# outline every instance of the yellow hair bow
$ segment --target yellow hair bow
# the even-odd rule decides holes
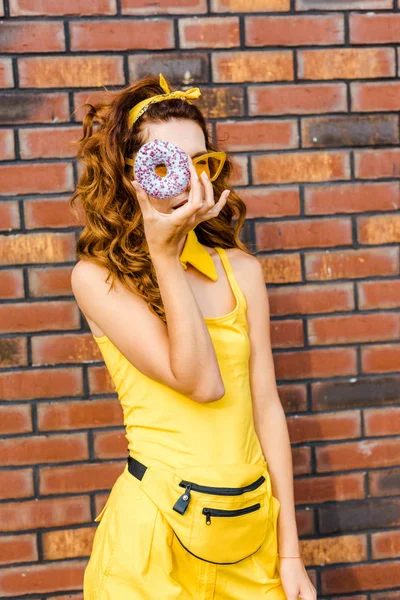
[[[192,88],[186,91],[176,90],[178,91],[171,92],[165,79],[161,73],[159,75],[160,85],[165,93],[163,94],[153,96],[142,101],[136,105],[130,110],[128,120],[128,127],[131,128],[136,121],[147,109],[151,104],[165,100],[177,98],[181,98],[191,103],[189,99],[195,99],[202,95],[198,87]]]

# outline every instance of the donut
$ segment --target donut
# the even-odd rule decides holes
[[[188,186],[190,179],[190,171],[188,158],[185,152],[181,148],[170,142],[162,140],[156,139],[143,145],[140,149],[134,161],[134,171],[135,177],[138,182],[148,194],[157,199],[166,199],[174,197],[183,192]],[[165,176],[161,176],[156,173],[155,169],[159,164],[163,164],[167,167],[167,172]]]

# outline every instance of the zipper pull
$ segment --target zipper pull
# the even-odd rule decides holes
[[[204,507],[203,512],[206,516],[206,524],[209,525],[211,524],[211,518],[209,509],[205,508]]]
[[[181,514],[184,514],[188,506],[190,499],[190,494],[191,484],[188,484],[185,489],[185,492],[178,499],[173,507],[173,509],[177,512]]]

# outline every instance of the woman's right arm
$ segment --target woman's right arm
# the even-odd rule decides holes
[[[113,290],[109,290],[109,284],[105,282],[108,273],[106,269],[89,261],[82,260],[76,264],[72,272],[71,281],[74,295],[83,314],[97,325],[130,362],[145,375],[161,383],[198,402],[208,402],[217,400],[224,395],[225,391],[212,341],[195,297],[183,269],[178,255],[167,254],[159,255],[152,253],[152,258],[164,306],[168,327],[164,322],[151,312],[146,302],[116,281]]]

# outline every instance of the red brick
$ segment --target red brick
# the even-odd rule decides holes
[[[21,530],[27,530],[43,528],[58,527],[68,525],[84,523],[91,520],[90,505],[90,498],[87,496],[75,496],[77,497],[50,499],[36,499],[20,502],[0,503],[0,530],[5,532]]]
[[[253,183],[258,184],[273,184],[307,182],[332,181],[340,179],[348,179],[350,176],[350,167],[348,154],[344,152],[304,152],[300,153],[291,153],[260,155],[251,156],[253,176]]]
[[[380,409],[372,409],[365,411],[364,415],[365,419],[365,432],[367,436],[390,435],[400,434],[400,408],[382,408]]]
[[[367,559],[367,540],[366,535],[347,535],[345,536],[333,536],[315,539],[308,539],[300,540],[300,549],[305,566],[314,565],[326,565],[345,562],[353,563],[363,561]],[[352,596],[352,600],[366,600],[366,596]]]
[[[315,383],[311,385],[312,399],[312,411],[326,410],[345,409],[350,407],[355,408],[366,408],[376,406],[383,406],[398,405],[400,397],[400,377],[373,377],[353,378],[346,381],[338,381]]]
[[[2,187],[0,194],[6,196],[22,194],[37,193],[65,192],[73,189],[73,174],[72,165],[58,162],[54,163],[37,164],[31,163],[27,164],[7,165],[1,166],[0,170],[0,174],[2,182]]]
[[[346,218],[330,219],[325,219],[299,220],[275,222],[270,223],[264,222],[256,224],[256,233],[257,249],[262,250],[270,249],[277,250],[291,249],[311,247],[318,247],[316,248],[344,245],[348,245],[352,243],[352,233],[350,220]]]
[[[361,432],[360,411],[344,411],[330,414],[304,415],[296,415],[292,417],[288,417],[287,421],[290,437],[292,443],[298,443],[312,441],[334,440],[346,438],[359,437]]]
[[[88,367],[88,377],[90,394],[110,394],[115,392],[115,386],[113,382],[109,373],[108,369],[104,366]]]
[[[325,445],[316,448],[317,471],[322,472],[383,467],[393,466],[398,464],[400,455],[400,439],[387,439],[366,440]]]
[[[0,440],[0,460],[2,465],[25,465],[41,463],[57,463],[88,459],[89,456],[87,434],[77,434],[46,436],[12,437],[12,438]]]
[[[306,275],[308,280],[330,280],[346,278],[362,278],[370,276],[378,276],[395,275],[399,274],[399,258],[397,249],[393,248],[379,248],[377,249],[328,251],[323,252],[307,253],[305,260]]]
[[[293,412],[299,412],[307,410],[307,393],[306,386],[301,384],[289,384],[285,385],[279,385],[278,390],[279,396],[283,407],[286,413]]]
[[[116,4],[116,0],[71,0],[66,4],[59,3],[52,0],[43,0],[39,3],[35,0],[10,0],[10,14],[12,17],[25,16],[53,16],[76,15],[80,16],[87,15],[113,15],[117,13]]]
[[[308,337],[310,345],[327,345],[363,342],[384,341],[397,340],[400,335],[400,314],[385,313],[360,314],[314,318],[308,320]]]
[[[157,0],[157,4],[151,0],[121,0],[121,13],[127,15],[143,15],[147,17],[151,14],[192,14],[207,13],[207,7],[206,0]]]
[[[330,349],[317,349],[304,351],[277,353],[274,356],[274,361],[277,378],[282,380],[289,379],[298,379],[317,378],[337,376],[353,375],[357,372],[356,357],[355,349],[334,348]]]
[[[369,472],[369,495],[381,497],[390,496],[398,496],[400,492],[400,470],[398,466],[391,469],[380,469]]]
[[[6,372],[0,372],[0,397],[5,400],[30,400],[38,398],[45,398],[71,396],[77,396],[83,394],[82,381],[82,371],[78,368],[67,368],[63,369],[38,369],[22,371],[13,371],[12,377]]]
[[[100,87],[106,85],[124,85],[124,78],[122,57],[113,56],[92,55],[94,56],[70,56],[30,58],[18,58],[19,84],[21,88],[48,88],[71,87]],[[52,169],[57,172],[60,167],[58,162]]]
[[[400,110],[400,82],[382,82],[376,83],[371,82],[365,83],[360,83],[354,82],[350,84],[351,88],[352,110],[362,112],[383,111],[396,111]]]
[[[263,271],[264,277],[266,283],[292,283],[302,281],[300,257],[299,254],[288,254],[286,255],[271,255],[265,256],[261,255],[259,258]]]
[[[394,50],[390,48],[342,48],[340,49],[308,50],[300,50],[298,53],[298,74],[300,79],[318,80],[341,79],[363,79],[395,76],[395,59]]]
[[[11,59],[7,58],[2,58],[0,61],[0,88],[12,88],[14,85],[14,80],[12,68],[12,63]]]
[[[23,534],[21,535],[14,535],[0,538],[0,564],[4,565],[9,564],[23,562],[32,562],[38,560],[38,554],[36,540],[36,536],[33,534]]]
[[[214,12],[284,12],[290,10],[290,0],[252,0],[250,4],[247,0],[212,0],[211,10]]]
[[[350,17],[350,42],[353,44],[368,44],[391,43],[400,43],[400,14],[352,14]]]
[[[72,51],[134,50],[153,49],[166,49],[174,47],[173,28],[172,21],[165,19],[127,20],[90,20],[86,21],[80,20],[70,22],[71,47]],[[107,71],[107,77],[111,75],[111,71]],[[83,86],[88,88],[88,83]]]
[[[364,217],[357,218],[358,232],[358,241],[362,244],[371,244],[376,245],[400,242],[400,217],[396,214],[391,215]]]
[[[400,185],[398,182],[378,183],[340,184],[325,186],[307,186],[305,190],[305,213],[315,215],[321,214],[352,213],[370,211],[383,211],[394,210],[400,208]]]
[[[364,483],[365,475],[361,472],[356,474],[310,477],[295,479],[294,484],[295,500],[296,504],[312,504],[332,501],[337,502],[364,498]],[[337,562],[344,562],[341,559]]]
[[[234,155],[232,158],[233,165],[234,167],[233,172],[230,178],[231,185],[236,186],[248,186],[248,160],[247,156]]]
[[[123,417],[120,403],[115,399],[103,399],[97,400],[66,402],[68,401],[45,403],[40,403],[37,408],[38,414],[38,426],[41,431],[72,430],[96,427],[104,427],[122,425],[123,421]]]
[[[54,21],[50,22],[27,21],[19,22],[6,21],[2,23],[2,36],[0,40],[0,52],[5,53],[9,52],[16,53],[22,53],[59,52],[65,51],[65,43],[63,23]]]
[[[255,82],[290,81],[294,79],[293,55],[291,51],[248,51],[226,52],[220,52],[212,54],[212,61],[213,81],[218,83],[231,82],[235,83],[248,81]]]
[[[245,24],[246,46],[294,46],[313,45],[311,46],[340,44],[344,43],[344,25],[343,16],[339,15],[332,15],[328,16],[292,16],[274,17],[268,16],[246,17]]]
[[[67,198],[48,198],[44,199],[24,200],[25,225],[26,229],[49,228],[58,228],[75,227],[83,224],[83,220],[78,220],[69,207]]]
[[[75,590],[80,588],[82,584],[85,567],[87,561],[67,561],[65,562],[60,562],[3,569],[0,572],[0,592],[2,598],[11,597],[19,595],[33,594],[60,591]]]
[[[59,233],[45,232],[43,233],[21,234],[0,236],[0,265],[43,263],[60,262],[68,262],[74,260],[76,255],[75,248],[75,238],[73,233]]]
[[[32,469],[19,469],[11,470],[9,469],[0,471],[0,500],[11,499],[13,500],[33,496],[34,492],[33,476]]]
[[[296,9],[299,10],[344,10],[349,10],[382,9],[393,8],[393,0],[329,0],[329,4],[324,0],[296,0]]]
[[[71,281],[71,276],[72,266],[65,267],[30,268],[28,272],[29,286],[30,297],[57,296],[72,296]]]
[[[185,49],[202,48],[225,48],[236,47],[240,45],[240,36],[239,21],[238,17],[209,17],[197,18],[180,18],[178,22],[180,43],[180,47]]]
[[[73,157],[76,153],[76,149],[71,144],[71,142],[79,139],[81,131],[78,127],[56,127],[48,128],[44,127],[32,129],[28,128],[19,131],[20,151],[20,155],[23,159],[63,157]]]
[[[38,336],[32,338],[32,365],[44,365],[64,363],[90,362],[102,360],[102,356],[91,334],[84,334],[78,335],[74,334],[68,335],[56,335]]]
[[[264,120],[228,121],[216,124],[216,133],[219,144],[223,144],[224,148],[228,151],[233,152],[237,151],[270,150],[292,148],[297,148],[299,145],[297,126],[296,120]]]
[[[79,310],[77,306],[73,301],[57,301],[4,304],[0,304],[0,322],[3,324],[0,327],[0,332],[18,332],[69,329],[78,328],[80,323]]]
[[[398,177],[400,174],[400,149],[396,148],[397,149],[355,151],[355,169],[356,177],[362,179],[376,179],[388,177]]]
[[[382,308],[380,309],[391,308],[395,308],[400,307],[400,280],[389,280],[387,281],[382,281],[360,282],[358,285],[358,294],[359,308],[363,309]]]
[[[311,461],[311,454],[310,447],[296,447],[292,448],[292,454],[293,472],[295,476],[308,474],[312,472]]]
[[[8,129],[9,130],[0,130],[0,160],[10,160],[15,158],[14,138],[14,134],[12,130]],[[0,223],[2,223],[1,228],[4,228],[3,221],[0,219]]]
[[[112,430],[114,431],[100,432],[96,432],[94,435],[94,452],[96,458],[103,459],[124,458],[128,455],[127,440],[125,436],[124,430]]]
[[[307,508],[302,510],[297,508],[296,513],[296,519],[299,536],[307,535],[311,535],[315,533],[315,526],[314,522],[315,516],[315,510]]]
[[[292,320],[285,319],[279,321],[275,320],[271,322],[270,329],[272,348],[284,348],[305,346],[304,345],[303,323],[300,319]]]
[[[371,534],[372,554],[372,558],[375,560],[390,558],[397,558],[400,554],[400,531],[390,531],[386,532],[377,532]]]
[[[118,477],[123,472],[124,464],[119,461],[108,463],[96,463],[56,467],[42,467],[40,470],[40,493],[43,495],[71,493],[77,493],[108,489],[112,487]]]
[[[0,298],[4,299],[13,298],[20,298],[24,297],[24,293],[23,274],[21,269],[8,269],[0,272]]]
[[[91,552],[94,535],[96,531],[96,527],[85,527],[85,528],[50,531],[43,534],[42,538],[43,542],[43,555],[45,560],[58,560],[62,559],[89,556]]]
[[[27,339],[24,337],[0,337],[0,368],[10,367],[25,366],[28,364],[27,351]]]
[[[282,287],[272,288],[268,291],[271,315],[307,314],[320,313],[326,313],[342,311],[353,310],[354,306],[353,286],[350,283],[346,284],[328,285],[286,286]]]
[[[344,567],[336,567],[330,570],[326,569],[321,574],[322,589],[322,594],[345,593],[358,592],[362,590],[379,589],[386,589],[389,583],[390,587],[396,587],[400,585],[400,562],[394,562],[373,563]]]
[[[64,122],[70,120],[68,97],[68,93],[32,93],[19,91],[17,92],[11,92],[3,96],[2,101],[3,110],[1,117],[1,122],[5,124],[28,123],[38,122],[42,124],[45,123]]]
[[[295,84],[268,86],[256,86],[248,88],[249,106],[249,115],[289,115],[345,112],[347,109],[347,97],[345,84],[300,84]]]
[[[366,373],[369,372],[396,372],[399,370],[400,360],[400,345],[390,344],[364,347],[361,351],[362,367],[362,372]]]
[[[10,231],[14,229],[20,229],[20,219],[18,202],[13,200],[11,201],[0,202],[0,230],[6,231],[6,230]]]
[[[302,147],[310,148],[361,146],[392,145],[399,143],[399,119],[397,115],[332,116],[326,117],[315,117],[302,119]]]
[[[267,188],[259,187],[246,187],[237,192],[245,203],[247,209],[246,218],[268,217],[295,216],[300,214],[300,194],[298,186],[289,186],[287,187]]]
[[[0,434],[7,434],[24,433],[32,431],[32,427],[31,410],[29,406],[0,406]]]
[[[311,456],[310,447],[295,447],[292,449],[293,467],[293,471],[294,475],[300,475],[309,474],[311,471]]]

